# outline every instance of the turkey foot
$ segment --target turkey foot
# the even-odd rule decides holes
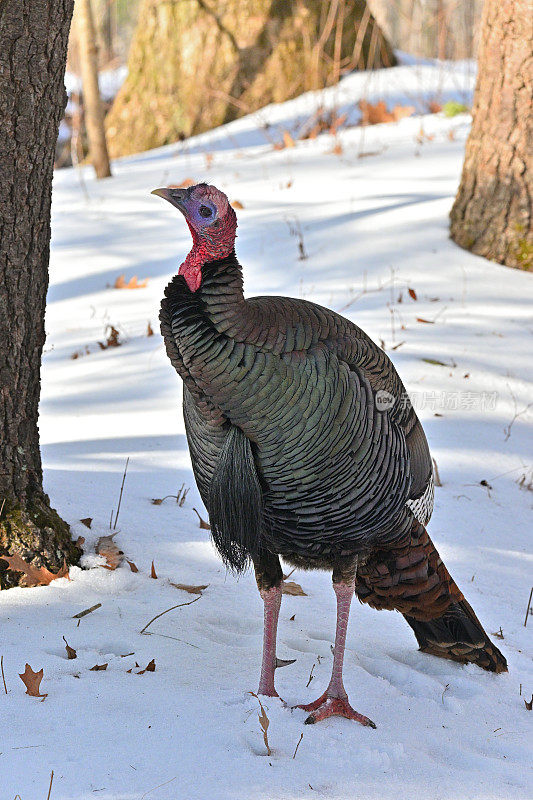
[[[328,687],[322,696],[312,703],[296,706],[312,713],[305,719],[305,724],[312,724],[332,716],[342,716],[346,718],[355,720],[366,726],[376,728],[375,724],[367,717],[360,714],[353,709],[348,701],[348,697],[343,684],[343,665],[346,636],[350,606],[354,591],[356,561],[351,571],[344,572],[335,570],[333,574],[333,586],[337,600],[337,621],[333,663],[331,679]]]
[[[367,717],[355,711],[349,703],[347,698],[329,697],[326,690],[322,696],[312,703],[298,705],[297,708],[312,712],[305,720],[305,724],[313,724],[332,716],[340,716],[357,721],[363,725],[376,728],[375,723]]]

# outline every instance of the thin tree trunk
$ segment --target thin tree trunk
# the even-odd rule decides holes
[[[72,562],[80,553],[72,543],[68,526],[49,505],[48,497],[43,492],[37,421],[40,390],[40,361],[45,336],[44,317],[48,276],[51,188],[55,145],[60,121],[66,102],[64,80],[68,35],[74,0],[3,0],[0,4],[0,381],[0,555],[18,553],[25,559],[57,571],[65,559]],[[0,559],[0,588],[19,584],[20,573],[6,572],[6,562]]]
[[[97,178],[111,177],[111,172],[105,133],[103,108],[99,90],[96,35],[91,4],[91,0],[76,0],[76,10],[75,17],[78,40],[83,91],[83,97],[85,120],[89,145],[89,157],[94,167]]]
[[[478,76],[474,100],[472,128],[467,143],[461,183],[451,213],[451,236],[460,246],[500,263],[527,270],[533,268],[533,186],[531,148],[533,130],[531,110],[533,97],[533,19],[530,0],[486,0],[483,15],[478,66]]]

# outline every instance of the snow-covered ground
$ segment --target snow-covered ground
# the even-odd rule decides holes
[[[447,216],[458,183],[469,118],[430,116],[320,138],[279,151],[263,140],[249,118],[182,145],[151,152],[114,164],[114,179],[95,183],[87,169],[83,188],[74,170],[55,174],[53,236],[41,424],[46,490],[76,535],[85,536],[85,567],[46,587],[0,593],[1,639],[7,695],[0,681],[0,800],[45,798],[53,769],[52,800],[314,800],[397,800],[532,800],[531,714],[523,704],[533,693],[532,619],[523,627],[531,578],[531,407],[531,276],[484,261],[456,247],[448,238]],[[205,515],[191,473],[180,407],[181,385],[167,360],[157,327],[158,306],[164,287],[189,248],[189,233],[180,215],[149,192],[152,188],[189,179],[213,182],[240,203],[238,253],[244,268],[246,292],[300,295],[343,312],[386,346],[416,404],[442,478],[430,531],[446,563],[479,616],[508,659],[509,674],[497,676],[418,653],[412,633],[399,614],[374,611],[354,603],[347,644],[344,679],[354,707],[378,723],[375,731],[340,718],[304,727],[305,712],[284,707],[280,700],[263,701],[269,719],[267,756],[258,719],[258,701],[247,692],[257,689],[262,637],[262,605],[251,574],[237,580],[226,574],[192,508]],[[336,618],[329,574],[295,572],[307,596],[283,598],[278,655],[297,661],[277,674],[278,691],[289,706],[319,696],[329,680]],[[126,562],[115,571],[105,570],[93,554],[95,538],[108,532],[127,457],[129,465],[118,523],[117,544],[140,571],[134,574]],[[44,701],[25,695],[19,676],[26,663],[43,672]],[[149,280],[146,289],[118,290],[111,287],[119,274]],[[108,323],[120,331],[121,347],[100,350]],[[183,508],[170,498],[155,506],[150,500],[174,494],[184,484],[190,489]],[[170,583],[209,584],[200,597],[175,588]],[[293,119],[290,103],[284,118],[279,106],[262,113],[262,119]],[[139,633],[161,611],[199,597],[195,602],[170,611]],[[78,622],[72,615],[98,603],[102,606]],[[392,69],[380,78],[391,85],[398,75]],[[63,636],[78,655],[68,661]],[[152,660],[156,672],[138,673]],[[91,531],[78,520],[93,517]],[[158,580],[149,577],[153,560]],[[146,336],[149,321],[156,335]]]

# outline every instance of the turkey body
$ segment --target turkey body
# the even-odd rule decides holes
[[[507,670],[506,659],[492,643],[440,558],[426,530],[433,506],[432,464],[425,434],[397,373],[388,357],[360,328],[335,312],[310,302],[283,297],[243,297],[242,271],[234,251],[236,216],[225,195],[215,187],[201,184],[190,188],[164,188],[153,191],[183,212],[193,236],[193,248],[166,289],[159,318],[168,356],[184,383],[183,402],[186,431],[197,485],[210,516],[213,541],[225,563],[239,573],[252,561],[264,609],[263,655],[258,693],[277,697],[274,678],[276,668],[285,664],[276,656],[276,634],[281,602],[283,576],[279,557],[305,569],[330,569],[338,606],[331,681],[317,701],[299,707],[309,710],[308,724],[337,714],[375,728],[373,721],[351,708],[343,682],[343,662],[349,611],[353,594],[375,608],[400,610],[414,632],[422,651],[496,672]]]
[[[262,495],[261,546],[300,566],[323,568],[350,554],[365,558],[373,549],[403,540],[413,521],[413,510],[424,525],[431,514],[433,485],[430,454],[424,433],[391,361],[359,327],[334,312],[310,302],[282,297],[243,298],[241,269],[233,252],[229,257],[204,265],[201,289],[192,294],[180,275],[168,286],[162,306],[161,323],[169,357],[184,381],[184,414],[193,467],[200,493],[209,511],[213,477],[231,429],[238,428],[250,443]]]

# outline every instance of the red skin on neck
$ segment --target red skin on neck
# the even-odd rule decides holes
[[[191,292],[196,292],[200,287],[202,278],[201,269],[203,265],[209,261],[226,257],[231,253],[234,247],[236,232],[236,220],[235,211],[230,207],[218,228],[209,235],[200,235],[186,218],[193,240],[193,246],[185,260],[180,266],[178,275],[183,276]]]

